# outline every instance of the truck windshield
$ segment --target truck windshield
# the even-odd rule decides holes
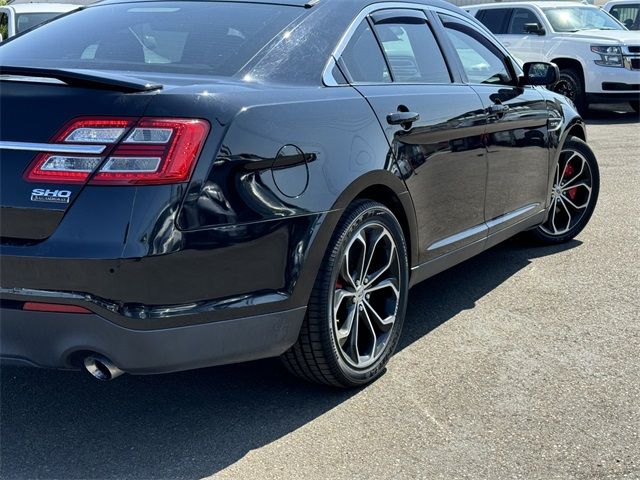
[[[190,1],[162,2],[146,2],[97,5],[60,18],[0,46],[0,65],[52,68],[108,70],[226,76],[233,76],[262,49],[305,10],[299,7],[270,4]]]
[[[574,32],[584,30],[596,29],[601,30],[625,30],[624,26],[617,22],[609,15],[598,8],[592,7],[585,7],[570,7],[544,8],[543,10],[555,32]]]

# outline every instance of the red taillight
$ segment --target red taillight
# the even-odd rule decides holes
[[[147,184],[168,184],[188,181],[190,177],[209,130],[208,121],[195,119],[143,118],[139,120],[124,118],[91,119],[81,118],[70,123],[53,139],[55,143],[67,145],[102,145],[106,148],[100,155],[45,153],[38,155],[25,174],[25,179],[32,182],[51,183],[85,183],[88,179],[90,184],[100,185]]]
[[[73,305],[59,304],[48,303],[32,302],[26,302],[23,306],[23,310],[32,311],[48,312],[61,313],[92,313],[91,311],[83,307]]]
[[[41,153],[34,160],[27,170],[24,177],[27,181],[45,183],[85,183],[94,170],[103,162],[104,158],[98,155],[46,153]],[[122,136],[134,123],[136,119],[126,118],[115,119],[109,118],[93,118],[81,117],[66,124],[52,139],[52,143],[67,145],[92,145],[101,144],[106,146],[117,142]]]

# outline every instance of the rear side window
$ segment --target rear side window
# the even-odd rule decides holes
[[[267,4],[216,2],[155,2],[129,3],[95,6],[56,20],[46,26],[14,40],[0,49],[0,63],[7,65],[22,65],[48,67],[183,73],[230,76],[235,74],[305,10],[298,7]]]
[[[521,35],[525,34],[524,26],[528,23],[536,23],[539,25],[541,25],[540,21],[533,11],[528,9],[518,8],[514,9],[509,25],[508,34],[517,34]]]
[[[438,44],[426,22],[418,22],[414,23],[384,23],[376,25],[375,29],[391,68],[394,81],[406,83],[451,83],[451,78],[446,64]]]
[[[494,34],[506,34],[507,32],[508,24],[512,9],[506,8],[494,8],[490,9],[479,10],[476,18],[482,23]]]
[[[341,61],[343,68],[345,68],[352,81],[359,83],[386,83],[391,82],[391,77],[389,73],[387,65],[374,35],[367,21],[363,21],[355,32],[344,51],[341,57]]]

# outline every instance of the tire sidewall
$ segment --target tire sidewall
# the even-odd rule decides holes
[[[384,206],[368,201],[363,211],[356,209],[357,215],[345,224],[342,229],[337,232],[332,265],[330,269],[330,277],[327,290],[326,301],[324,316],[326,320],[326,330],[330,339],[331,351],[331,358],[341,374],[349,384],[358,385],[367,383],[381,374],[394,352],[400,337],[407,306],[409,273],[406,244],[402,230],[394,215]],[[357,369],[348,364],[340,353],[333,324],[333,290],[346,249],[355,233],[368,223],[379,223],[385,226],[393,237],[398,251],[400,282],[400,297],[396,313],[396,319],[384,352],[372,365],[363,369]]]

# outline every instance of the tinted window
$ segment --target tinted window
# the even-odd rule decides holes
[[[45,13],[25,13],[16,15],[16,30],[18,34],[30,28],[34,27],[43,23],[57,16],[59,16],[63,13],[51,12]]]
[[[525,34],[524,25],[528,23],[536,23],[541,26],[541,24],[535,13],[528,9],[517,8],[519,9],[514,9],[510,22],[508,32],[510,34]]]
[[[466,75],[471,83],[501,84],[506,85],[512,84],[512,77],[505,63],[505,57],[495,45],[478,31],[466,24],[451,17],[443,15],[441,17],[447,33],[459,57]]]
[[[507,31],[507,25],[511,11],[511,9],[503,8],[498,8],[494,9],[487,9],[478,11],[477,19],[487,27],[493,34],[505,34]]]
[[[341,57],[343,67],[347,70],[348,74],[354,82],[383,83],[391,82],[391,78],[383,55],[373,33],[365,20],[358,28],[350,40]]]
[[[629,29],[634,30],[640,30],[640,4],[627,4],[623,5],[617,5],[612,7],[609,13],[617,19]]]
[[[428,25],[424,22],[417,23],[385,23],[376,25],[376,32],[389,62],[394,82],[419,83],[450,83],[451,79],[445,62],[440,49]]]
[[[239,71],[250,59],[304,10],[297,7],[247,3],[187,2],[146,2],[142,3],[127,3],[96,6],[58,19],[3,46],[0,50],[1,64],[115,70],[188,73],[230,76]]]

